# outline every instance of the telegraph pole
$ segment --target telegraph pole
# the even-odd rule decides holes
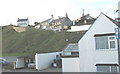
[[[120,39],[117,39],[118,49],[118,60],[119,70],[119,74],[120,72],[120,50],[119,43],[120,45],[119,40]]]
[[[120,45],[119,47],[120,42],[119,41],[120,37],[120,33],[119,28],[115,28],[115,35],[117,40],[118,52],[118,62],[119,72],[120,74]]]

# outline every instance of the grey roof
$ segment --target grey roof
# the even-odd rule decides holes
[[[50,23],[48,22],[52,19],[50,18],[46,20],[39,23],[46,23],[44,22]]]
[[[17,22],[24,21],[28,21],[28,17],[27,19],[20,19],[18,18]]]
[[[75,25],[88,25],[93,24],[96,19],[92,17],[88,14],[86,15],[85,15],[79,18],[81,19],[77,21],[75,21]],[[86,22],[87,23],[84,22],[85,20]]]
[[[58,19],[53,20],[53,23],[59,22],[64,21],[62,20],[66,18],[67,17],[63,17]]]
[[[78,44],[79,43],[70,43],[72,44],[68,44],[63,51],[79,51]]]

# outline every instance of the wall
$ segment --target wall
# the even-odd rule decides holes
[[[80,72],[80,68],[79,63],[80,59],[79,61],[79,57],[70,57],[68,58],[62,58],[62,72]]]
[[[62,25],[70,26],[74,24],[72,22],[69,18],[65,18],[62,22]]]
[[[25,58],[18,58],[16,62],[16,68],[23,68],[25,66],[24,59]]]
[[[29,21],[28,20],[26,21],[21,21],[17,22],[17,26],[26,27],[29,25]]]
[[[118,63],[118,58],[117,49],[113,50],[96,50],[95,45],[95,41],[94,34],[103,34],[110,33],[114,33],[114,28],[118,27],[111,21],[106,17],[105,18],[104,14],[100,14],[100,16],[98,18],[90,28],[81,39],[79,42],[79,48],[80,64],[80,72],[96,72],[96,66],[94,66],[98,63],[106,63],[104,64],[109,63]]]
[[[57,54],[58,55],[62,52],[54,52],[52,53],[43,53],[37,54],[36,52],[35,59],[36,69],[38,70],[42,70],[50,67],[53,61],[53,59],[55,59]]]
[[[70,32],[80,31],[84,31],[88,30],[91,25],[84,25],[80,26],[71,26],[71,29],[66,31]]]
[[[24,27],[13,27],[13,29],[17,32],[22,32],[26,31],[26,28]]]

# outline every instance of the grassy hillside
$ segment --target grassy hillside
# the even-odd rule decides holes
[[[63,50],[67,43],[73,43],[78,42],[78,41],[81,37],[83,33],[75,33],[59,32],[49,31],[37,29],[31,28],[26,28],[28,29],[24,32],[20,32],[22,33],[15,32],[13,28],[9,26],[10,27],[4,27],[2,30],[2,51],[3,55],[6,54],[14,54],[18,55],[17,53],[19,53],[19,55],[27,54],[32,54],[38,52],[36,53],[45,52],[59,51]],[[68,42],[65,40],[68,39]]]

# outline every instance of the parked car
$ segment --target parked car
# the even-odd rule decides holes
[[[3,58],[0,58],[0,64],[5,65],[9,64],[11,63],[7,60]]]

